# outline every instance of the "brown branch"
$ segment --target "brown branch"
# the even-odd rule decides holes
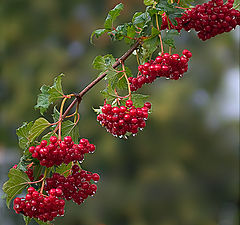
[[[94,80],[88,85],[78,94],[76,94],[76,97],[68,107],[62,116],[62,119],[64,119],[72,108],[73,108],[76,103],[80,104],[81,101],[83,96],[93,87],[106,76],[108,71],[106,71]],[[123,62],[131,55],[133,51],[137,49],[137,48],[140,44],[141,43],[141,39],[138,39],[132,47],[125,53],[114,63],[112,67],[115,69],[118,66]]]

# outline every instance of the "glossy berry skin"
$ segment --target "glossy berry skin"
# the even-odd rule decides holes
[[[209,39],[217,35],[225,32],[229,32],[233,29],[238,25],[240,25],[240,12],[237,10],[232,8],[233,6],[234,0],[228,0],[224,5],[222,0],[213,0],[208,2],[201,5],[197,5],[190,10],[185,11],[185,12],[180,18],[176,18],[178,25],[174,28],[179,31],[182,29],[189,31],[193,28],[197,33],[199,38],[204,41]]]
[[[75,164],[72,168],[72,173],[66,177],[57,173],[54,173],[51,178],[47,178],[46,181],[45,188],[44,188],[49,194],[54,193],[57,197],[58,195],[58,191],[60,196],[61,193],[61,198],[68,200],[72,200],[79,205],[84,202],[84,201],[88,196],[92,196],[96,193],[97,189],[97,186],[90,181],[92,180],[95,182],[99,181],[100,177],[97,173],[92,173],[84,170],[80,170],[80,168],[76,165]]]
[[[62,192],[61,190],[53,189],[48,192],[53,193],[55,193],[48,196],[43,195],[36,191],[33,187],[29,187],[27,191],[29,192],[26,194],[25,198],[15,198],[14,201],[14,205],[13,207],[16,213],[21,213],[25,216],[27,216],[31,218],[36,218],[44,222],[51,221],[56,217],[59,216],[63,216],[64,214],[64,210],[65,202],[63,199],[59,199],[61,193],[62,196]]]
[[[31,153],[33,158],[37,158],[40,162],[40,165],[48,167],[51,167],[55,165],[59,166],[63,163],[67,164],[71,162],[75,162],[77,161],[82,162],[84,159],[84,155],[87,153],[92,153],[96,150],[94,145],[89,143],[90,142],[86,139],[80,139],[79,144],[75,144],[70,136],[66,136],[63,141],[58,141],[56,137],[52,136],[51,138],[50,136],[50,143],[48,146],[46,140],[43,140],[40,145],[36,146],[32,146],[29,148],[29,152]],[[28,173],[29,179],[30,177]]]
[[[115,136],[122,137],[128,132],[130,134],[134,134],[138,133],[139,129],[143,129],[145,126],[145,121],[148,117],[148,111],[149,111],[151,107],[151,103],[147,102],[144,106],[146,106],[141,108],[136,108],[131,100],[127,100],[125,106],[122,106],[118,107],[118,106],[114,107],[110,110],[106,110],[107,104],[105,104],[102,108],[102,113],[97,116],[97,119],[103,127],[105,127],[108,132]],[[149,65],[150,67],[150,63],[146,64],[145,65],[145,70]]]
[[[138,67],[142,70],[139,70],[140,74],[136,78],[130,77],[128,78],[130,85],[131,91],[135,91],[142,87],[145,84],[151,83],[156,79],[159,77],[164,77],[168,79],[177,80],[182,77],[185,72],[187,72],[188,68],[188,62],[191,57],[192,57],[192,53],[188,50],[184,49],[181,56],[177,54],[162,53],[161,56],[155,57],[157,58],[153,61],[146,63],[140,67],[141,66]]]

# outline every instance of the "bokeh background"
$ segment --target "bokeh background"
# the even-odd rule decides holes
[[[239,213],[239,88],[239,28],[232,32],[224,34],[205,42],[200,41],[194,32],[181,34],[181,40],[177,40],[177,53],[186,48],[192,51],[193,55],[188,73],[180,81],[173,81],[160,79],[153,84],[142,89],[141,92],[148,94],[153,105],[153,112],[150,117],[146,128],[135,137],[127,140],[117,139],[106,132],[96,121],[96,117],[91,108],[103,105],[103,99],[99,92],[104,86],[104,82],[95,87],[83,100],[80,109],[81,114],[80,133],[82,137],[87,137],[98,146],[95,154],[88,156],[83,164],[84,168],[101,174],[98,193],[80,206],[68,202],[66,216],[55,221],[59,225],[205,225],[237,225]],[[97,72],[92,69],[91,62],[97,55],[111,53],[117,58],[129,48],[122,42],[111,43],[107,37],[96,40],[94,45],[89,45],[89,36],[93,30],[101,27],[107,12],[120,1],[108,0],[73,0],[63,1],[53,0],[49,1],[37,0],[0,0],[0,186],[7,178],[7,172],[19,159],[21,153],[17,146],[16,128],[26,121],[34,120],[39,116],[39,112],[33,109],[39,89],[44,84],[51,84],[54,77],[63,72],[66,76],[63,81],[65,93],[78,92],[96,76]],[[0,199],[0,225],[24,225],[22,217],[7,209],[3,200]],[[145,9],[142,0],[123,0],[125,9],[118,21],[123,22],[128,21],[134,12]],[[137,67],[133,57],[127,61],[132,69]]]

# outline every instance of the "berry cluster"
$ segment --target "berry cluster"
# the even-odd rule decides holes
[[[84,170],[79,171],[79,168],[80,169],[78,165],[74,165],[72,168],[72,173],[66,177],[55,172],[51,178],[47,178],[46,181],[45,189],[50,195],[53,188],[54,188],[62,190],[63,196],[61,197],[67,200],[72,200],[78,204],[80,205],[88,196],[91,196],[95,194],[97,190],[97,186],[95,184],[91,184],[91,179],[95,182],[99,181],[100,176],[96,173],[92,173]]]
[[[173,79],[176,80],[183,76],[183,73],[187,72],[188,68],[188,63],[190,57],[191,59],[192,55],[193,54],[189,51],[185,49],[182,53],[184,55],[180,56],[177,54],[162,53],[160,56],[156,57],[156,59],[139,66],[138,70],[142,73],[136,77],[137,78],[131,77],[128,78],[130,85],[131,91],[135,91],[143,86],[143,84],[147,83],[151,83],[158,77],[165,77],[169,79]]]
[[[35,146],[37,147],[32,146],[29,148],[29,152],[32,153],[32,158],[37,158],[42,166],[51,167],[54,165],[59,165],[63,163],[67,164],[73,161],[83,161],[84,157],[84,154],[89,153],[91,153],[95,151],[95,147],[94,145],[89,143],[90,142],[86,139],[81,139],[79,143],[80,144],[74,144],[71,137],[70,136],[66,136],[63,141],[58,141],[57,137],[51,135],[50,139],[50,143],[48,146],[46,140],[42,140],[40,145]]]
[[[21,198],[17,197],[14,201],[14,209],[18,214],[21,213],[31,218],[36,218],[45,222],[48,221],[52,221],[55,217],[64,215],[64,211],[65,201],[61,199],[57,198],[62,196],[62,191],[59,189],[51,190],[49,191],[50,195],[49,196],[45,196],[36,191],[33,187],[29,187],[27,191],[28,191],[28,194],[26,194],[25,198]]]
[[[234,0],[229,0],[225,5],[222,0],[212,0],[208,2],[201,5],[198,5],[190,10],[188,10],[184,13],[182,17],[176,19],[178,23],[177,27],[174,28],[180,31],[182,28],[188,31],[194,28],[198,33],[198,37],[204,41],[224,32],[229,32],[233,29],[238,25],[240,25],[240,12],[232,8],[233,6]]]
[[[146,102],[142,108],[137,108],[133,106],[133,102],[131,100],[127,100],[125,106],[119,106],[113,107],[109,104],[104,104],[104,105],[101,109],[102,113],[97,116],[97,120],[101,123],[100,124],[106,128],[108,132],[112,133],[115,136],[123,137],[127,132],[134,134],[138,133],[138,128],[143,129],[146,125],[145,120],[149,119],[148,118],[148,114],[151,107],[151,103],[147,102]]]

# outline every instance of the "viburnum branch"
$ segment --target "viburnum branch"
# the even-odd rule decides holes
[[[123,62],[131,55],[134,50],[136,50],[141,43],[142,40],[139,38],[132,46],[129,50],[122,55],[113,65],[112,67],[115,69],[118,65],[119,66],[121,61],[123,61]],[[103,73],[94,80],[81,91],[78,95],[78,97],[82,98],[86,93],[100,81],[106,76],[108,71],[106,71]],[[78,100],[77,96],[68,107],[65,111],[63,115],[62,114],[62,119],[64,119],[67,115],[69,112],[74,106],[78,101]],[[58,125],[57,128],[55,129],[58,129]]]

